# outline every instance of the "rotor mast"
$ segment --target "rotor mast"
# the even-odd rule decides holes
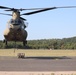
[[[20,17],[20,13],[18,9],[17,11],[13,11],[12,16],[13,19],[16,20],[14,19],[19,19]]]

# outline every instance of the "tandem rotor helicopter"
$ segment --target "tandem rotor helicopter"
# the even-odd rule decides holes
[[[5,15],[12,16],[12,17],[8,22],[8,26],[4,31],[4,35],[3,33],[5,40],[4,41],[7,46],[7,42],[10,41],[15,41],[15,42],[19,41],[23,42],[24,47],[27,43],[27,39],[26,41],[27,38],[27,34],[28,35],[26,30],[24,29],[28,26],[23,22],[27,20],[21,17],[23,15],[30,15],[42,12],[55,9],[62,8],[76,8],[76,6],[71,6],[57,7],[43,8],[37,8],[23,9],[22,8],[20,9],[13,8],[2,6],[0,6],[0,9],[4,9],[6,11],[12,11],[12,14],[10,14],[0,13],[0,14]],[[26,13],[20,14],[21,11],[25,11],[23,10],[34,10],[32,12],[28,12]]]

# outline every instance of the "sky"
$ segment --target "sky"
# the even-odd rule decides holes
[[[64,8],[60,9],[51,10],[39,13],[27,16],[21,16],[27,19],[28,25],[26,29],[28,33],[28,35],[27,40],[31,40],[46,39],[52,39],[59,38],[59,39],[72,37],[76,36],[76,8],[71,8],[63,9]],[[0,6],[4,6],[14,8],[26,8],[24,9],[31,8],[42,8],[53,7],[68,6],[76,6],[76,0],[0,0]],[[4,39],[3,35],[3,31],[6,29],[6,25],[8,20],[12,18],[11,17],[6,15],[0,15],[0,40],[3,40]],[[13,13],[11,12],[7,12],[2,9],[0,9],[0,13]],[[20,13],[26,13],[30,11],[28,11],[23,11]]]

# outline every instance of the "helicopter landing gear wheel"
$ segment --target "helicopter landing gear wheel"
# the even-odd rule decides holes
[[[3,44],[4,42],[7,47],[7,40],[3,40]]]
[[[27,41],[23,41],[23,45],[24,47],[27,43]]]
[[[7,41],[5,41],[5,45],[7,45]]]

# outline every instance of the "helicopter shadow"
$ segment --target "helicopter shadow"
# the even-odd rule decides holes
[[[35,56],[37,57],[26,57],[23,59],[39,59],[50,60],[63,59],[71,59],[71,57],[63,56],[59,57],[55,57],[45,56],[44,57],[38,56],[39,57]]]

